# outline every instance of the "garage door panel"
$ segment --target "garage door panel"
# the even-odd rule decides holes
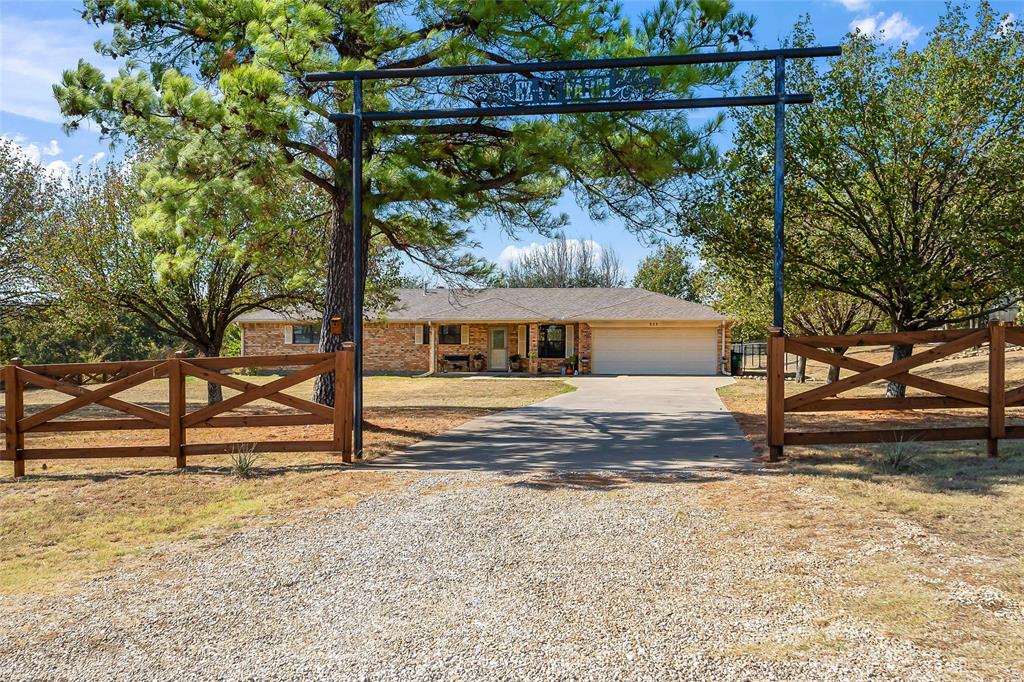
[[[592,334],[593,358],[593,372],[605,374],[679,374],[712,375],[717,373],[717,336],[715,328],[678,328],[660,327],[594,328]]]

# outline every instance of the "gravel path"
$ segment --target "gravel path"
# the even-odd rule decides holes
[[[350,511],[325,513],[286,525],[238,532],[197,552],[197,542],[159,552],[142,567],[93,580],[72,595],[9,597],[0,599],[0,679],[370,679],[374,680],[497,679],[811,679],[946,678],[964,673],[952,662],[906,643],[884,639],[861,624],[823,617],[811,593],[793,601],[758,589],[763,580],[779,571],[805,576],[808,589],[828,577],[828,566],[806,553],[770,552],[771,538],[746,535],[722,544],[730,529],[717,513],[702,506],[691,493],[695,479],[679,476],[591,487],[575,487],[573,478],[459,473],[444,475],[403,474],[401,490],[369,498]],[[795,643],[835,641],[844,645],[799,655],[781,655]]]

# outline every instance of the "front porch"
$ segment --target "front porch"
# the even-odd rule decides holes
[[[444,322],[430,322],[416,330],[417,341],[429,346],[429,374],[471,374],[487,373],[505,375],[521,373],[536,374],[562,374],[563,368],[574,364],[580,374],[587,371],[591,354],[591,334],[589,325],[540,322],[521,323],[517,322],[477,323]]]

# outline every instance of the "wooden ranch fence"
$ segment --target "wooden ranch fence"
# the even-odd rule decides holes
[[[831,336],[786,336],[774,327],[768,340],[767,435],[770,462],[780,460],[785,445],[841,444],[912,441],[987,440],[989,455],[998,454],[998,440],[1006,438],[1024,438],[1024,426],[1006,426],[1005,408],[1024,405],[1024,386],[1007,390],[1005,383],[1005,344],[1024,345],[1024,328],[993,321],[987,328]],[[786,431],[786,413],[891,410],[898,411],[952,409],[986,409],[988,418],[987,425],[972,427],[822,431]],[[912,370],[963,351],[988,344],[988,388],[982,391],[912,374]],[[855,372],[837,381],[785,397],[784,357],[787,353]],[[839,354],[826,349],[927,343],[926,349],[900,360],[880,365]],[[843,398],[839,394],[881,380],[891,380],[931,393],[927,396]]]
[[[228,358],[175,358],[153,361],[24,365],[16,361],[1,368],[4,376],[5,413],[0,422],[6,443],[0,459],[14,462],[14,476],[23,476],[26,460],[125,457],[174,457],[177,467],[185,467],[188,456],[223,454],[235,452],[339,452],[344,462],[352,462],[352,384],[354,373],[352,344],[347,342],[339,352]],[[26,433],[153,430],[168,431],[167,445],[146,445],[119,447],[26,447]],[[331,440],[278,440],[188,444],[187,435],[192,429],[316,425],[333,425]],[[220,402],[189,411],[186,404],[185,381],[190,375],[240,392]],[[334,372],[336,404],[333,408],[282,392],[286,389],[322,374]],[[116,398],[116,394],[154,380],[168,381],[168,412]],[[25,416],[25,388],[30,386],[53,390],[73,397],[69,400]],[[260,386],[221,371],[242,368],[269,368],[282,366],[299,367],[297,371]],[[282,414],[226,414],[258,400],[267,400],[302,412]],[[89,405],[99,405],[124,413],[127,418],[58,419]],[[68,376],[100,375],[121,377],[93,390],[67,380]]]

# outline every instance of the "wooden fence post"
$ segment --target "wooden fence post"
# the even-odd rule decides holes
[[[336,353],[335,374],[335,392],[334,433],[335,441],[342,454],[342,460],[346,463],[353,463],[353,445],[354,407],[353,403],[354,371],[354,343],[345,341],[342,345],[342,350]]]
[[[24,433],[19,429],[18,422],[24,415],[24,384],[18,375],[17,370],[23,363],[19,358],[13,358],[5,369],[5,420],[6,458],[14,462],[14,478],[25,476],[25,466],[23,457],[24,443]]]
[[[782,458],[784,449],[784,412],[785,390],[785,338],[781,328],[770,326],[767,348],[767,427],[768,461],[777,462]]]
[[[987,446],[989,456],[994,457],[998,455],[998,445],[999,439],[1005,437],[1005,341],[1006,329],[1003,322],[994,320],[989,322],[989,384],[988,388],[989,396],[989,435]]]
[[[183,422],[186,410],[186,398],[185,379],[181,365],[183,353],[177,351],[174,358],[168,360],[169,396],[169,449],[171,456],[175,456],[177,468],[182,469],[186,468],[186,457],[184,451],[184,446],[186,442],[186,428]]]

